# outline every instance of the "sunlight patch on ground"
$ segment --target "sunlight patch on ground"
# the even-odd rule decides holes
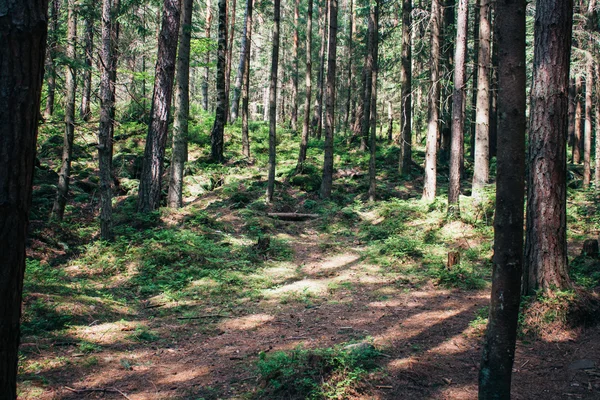
[[[328,287],[328,283],[326,280],[310,279],[305,279],[282,286],[278,288],[272,289],[267,289],[264,293],[267,298],[277,297],[284,294],[288,294],[293,292],[305,294],[310,294],[315,295],[326,294]]]
[[[346,253],[330,256],[325,260],[321,262],[317,262],[304,266],[304,271],[309,274],[316,274],[327,271],[345,267],[350,267],[360,259],[359,255]]]
[[[260,326],[273,320],[275,318],[271,315],[265,314],[255,314],[233,319],[227,320],[219,324],[220,329],[241,330],[248,330],[256,328]]]
[[[296,271],[297,267],[296,265],[290,262],[280,262],[275,264],[271,267],[261,270],[260,274],[254,274],[250,277],[263,278],[266,276],[270,278],[275,282],[282,281],[293,278],[297,275]]]
[[[452,310],[442,311],[438,310],[422,312],[411,316],[401,321],[401,323],[391,327],[384,332],[377,336],[378,340],[384,341],[409,340],[414,337],[429,329],[434,325],[439,324],[448,319],[459,314],[462,310],[458,309],[456,310]]]
[[[376,225],[384,221],[384,217],[380,216],[377,210],[369,210],[371,211],[360,212],[359,210],[358,214],[361,218],[363,220],[369,222],[373,225]]]
[[[467,331],[473,330],[468,326],[464,331],[452,337],[447,339],[443,342],[436,346],[428,350],[427,353],[434,354],[437,356],[444,355],[449,355],[458,354],[464,352],[468,350],[465,346],[467,346],[464,335]]]

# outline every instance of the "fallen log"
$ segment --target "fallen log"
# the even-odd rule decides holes
[[[269,213],[266,215],[273,218],[277,218],[281,220],[292,221],[303,221],[311,219],[315,219],[319,217],[319,215],[317,214],[290,213],[289,213]]]

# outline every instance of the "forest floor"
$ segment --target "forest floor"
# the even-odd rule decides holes
[[[352,155],[337,161],[336,191],[331,202],[320,201],[315,192],[319,146],[313,143],[313,159],[301,176],[285,175],[293,166],[294,144],[282,149],[275,205],[264,205],[264,171],[260,165],[234,161],[222,169],[204,164],[188,171],[186,207],[176,211],[165,209],[147,216],[134,214],[135,198],[125,186],[136,179],[121,177],[115,225],[117,236],[115,243],[98,242],[91,163],[81,156],[69,217],[62,225],[43,221],[52,194],[43,172],[54,168],[47,153],[36,181],[25,290],[24,315],[19,384],[20,399],[475,399],[481,346],[487,320],[491,270],[493,198],[475,205],[464,195],[461,221],[446,221],[443,199],[427,205],[418,200],[421,180],[418,176],[404,181],[386,169],[395,155],[381,150],[380,200],[372,204],[364,201],[366,158]],[[600,327],[535,331],[522,320],[513,373],[513,399],[600,399]],[[583,239],[597,234],[595,204],[584,195],[570,196],[570,259],[577,260]],[[572,269],[577,283],[597,288],[598,266],[581,261]],[[285,221],[267,216],[268,212],[305,212],[319,215],[306,221]],[[444,265],[449,250],[461,253],[461,263],[449,269]],[[562,316],[559,305],[540,317],[550,325]],[[266,144],[256,138],[252,153],[259,155]],[[144,149],[129,139],[129,148]]]

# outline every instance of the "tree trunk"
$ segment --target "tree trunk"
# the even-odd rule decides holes
[[[588,189],[591,179],[591,168],[590,164],[592,135],[592,95],[594,66],[594,62],[591,54],[587,53],[586,61],[585,109],[584,147],[583,162],[584,166],[583,173],[583,187]]]
[[[344,125],[344,132],[346,132],[349,127],[351,105],[351,101],[353,92],[353,65],[352,61],[353,53],[353,42],[355,26],[354,23],[354,0],[348,0],[349,6],[348,20],[349,25],[348,29],[347,50],[348,63],[347,68],[347,95],[345,108]]]
[[[470,124],[469,130],[470,134],[469,138],[470,144],[470,151],[469,156],[471,161],[473,161],[475,156],[476,121],[477,103],[477,97],[478,93],[477,88],[478,84],[479,60],[479,46],[480,24],[480,16],[481,0],[475,0],[474,9],[473,47],[473,53],[474,57],[473,62],[472,79],[471,83],[472,87],[471,97]]]
[[[319,6],[319,10],[321,22],[319,29],[319,37],[321,37],[321,45],[319,55],[319,66],[317,82],[317,90],[312,125],[313,135],[320,139],[322,135],[322,130],[323,100],[324,100],[323,91],[325,68],[325,54],[327,29],[326,25],[327,19],[327,6]],[[329,0],[323,0],[324,4]]]
[[[294,30],[293,43],[292,56],[293,68],[292,72],[291,115],[290,122],[292,131],[296,132],[298,119],[298,80],[299,76],[298,59],[299,35],[299,0],[295,0],[294,11]]]
[[[305,102],[303,127],[299,152],[298,160],[295,172],[301,174],[306,157],[310,125],[311,98],[312,90],[311,74],[312,72],[312,28],[313,6],[313,0],[308,0],[308,5],[306,27],[306,51],[305,94]]]
[[[474,171],[472,187],[472,195],[478,197],[489,179],[489,137],[490,117],[489,113],[490,97],[490,77],[491,47],[490,0],[480,0],[479,25],[478,75],[475,128]]]
[[[440,160],[446,163],[449,159],[451,147],[453,87],[448,83],[453,77],[455,58],[455,42],[456,37],[455,28],[455,16],[456,0],[442,0],[443,5],[441,10],[442,16],[441,60],[440,91],[441,100],[440,103],[440,123],[439,153]]]
[[[426,145],[425,172],[423,194],[423,200],[431,201],[436,197],[437,171],[436,161],[437,145],[437,140],[439,133],[439,108],[440,86],[439,72],[440,62],[440,0],[432,0],[431,9],[431,58],[430,62],[431,68],[431,88],[429,92],[428,108],[429,116]]]
[[[388,143],[392,143],[393,139],[393,124],[394,120],[393,107],[392,103],[389,99],[387,102],[388,108],[388,120],[387,137]]]
[[[328,65],[326,85],[326,99],[325,132],[324,155],[324,163],[321,188],[320,193],[321,198],[326,199],[331,196],[333,175],[333,150],[334,124],[335,102],[336,56],[337,44],[337,34],[338,0],[328,0],[328,13],[329,18],[328,41]]]
[[[240,59],[236,78],[231,107],[231,122],[234,123],[237,119],[244,74],[245,70],[245,65],[247,61],[246,53],[248,48],[248,29],[251,29],[251,24],[249,28],[248,20],[252,18],[249,12],[251,12],[252,8],[251,0],[247,0],[244,18],[244,25],[240,48]]]
[[[203,109],[208,112],[208,92],[209,78],[210,66],[209,68],[210,60],[210,51],[206,51],[205,60],[204,78],[202,84]],[[210,30],[211,32],[212,16],[212,9],[211,0],[206,0],[206,5],[205,32],[205,37],[208,41],[211,37]]]
[[[371,111],[372,91],[373,87],[372,83],[373,69],[373,56],[374,40],[376,33],[374,23],[374,7],[370,5],[370,13],[368,22],[367,39],[367,48],[364,65],[363,74],[364,79],[363,88],[363,111],[361,127],[361,142],[360,151],[366,151],[369,140],[369,132],[371,121]]]
[[[454,88],[452,106],[452,119],[451,130],[452,134],[450,158],[450,177],[448,193],[448,217],[452,219],[460,217],[460,205],[459,203],[460,191],[461,160],[464,140],[464,121],[465,117],[464,108],[465,99],[466,73],[467,40],[468,26],[468,0],[459,0],[455,57]]]
[[[85,19],[85,49],[84,47],[85,55],[85,65],[86,67],[83,76],[83,83],[82,98],[80,108],[80,116],[84,121],[88,122],[91,115],[90,109],[91,97],[92,74],[93,58],[93,44],[94,22],[90,14]],[[89,7],[93,7],[90,1]]]
[[[246,158],[250,158],[250,152],[249,129],[248,123],[249,117],[249,97],[250,75],[250,56],[252,33],[252,28],[253,0],[247,0],[247,5],[245,21],[243,45],[245,49],[244,56],[245,58],[243,75],[242,100],[242,153]]]
[[[572,2],[560,0],[538,0],[536,9],[533,75],[533,84],[531,94],[528,165],[530,170],[528,180],[525,262],[523,292],[527,295],[534,295],[538,289],[545,291],[556,289],[564,289],[571,286],[568,274],[566,224],[566,139],[568,128],[568,91],[573,10]]]
[[[44,119],[48,119],[53,115],[55,98],[56,80],[55,59],[57,55],[58,39],[58,17],[60,5],[60,0],[53,0],[50,9],[50,29],[48,39],[48,53],[46,58],[46,62],[47,92],[46,102],[44,114]]]
[[[412,13],[412,0],[403,0],[402,11],[402,45],[400,78],[401,88],[401,129],[400,144],[401,152],[399,168],[399,174],[408,174],[411,172],[412,156],[412,39],[411,27],[412,21],[411,15]]]
[[[274,13],[273,18],[274,24],[273,28],[272,49],[271,69],[270,80],[269,105],[269,151],[268,174],[268,182],[266,196],[266,203],[272,203],[274,192],[276,161],[276,130],[277,108],[277,84],[279,57],[280,25],[280,0],[274,0]]]
[[[581,160],[582,135],[583,131],[582,120],[582,108],[583,108],[581,100],[582,92],[582,79],[580,75],[577,75],[575,81],[575,123],[574,134],[572,146],[572,164],[579,164]]]
[[[520,299],[521,274],[523,258],[523,210],[525,163],[526,100],[526,61],[525,50],[526,28],[526,0],[496,0],[499,65],[498,71],[499,83],[498,103],[499,127],[497,168],[497,181],[496,214],[494,224],[494,250],[491,298],[489,320],[484,343],[479,376],[479,400],[510,399],[511,376],[514,357]]]
[[[575,132],[575,104],[576,100],[575,99],[576,95],[575,84],[575,79],[570,77],[569,91],[568,95],[569,97],[569,112],[568,110],[569,118],[567,145],[572,148]]]
[[[226,85],[226,68],[227,46],[227,27],[226,12],[227,0],[218,0],[219,16],[218,14],[219,21],[218,30],[219,36],[218,40],[216,85],[217,95],[217,104],[215,118],[211,133],[211,158],[213,162],[224,163],[224,127],[226,123],[228,106],[227,102]]]
[[[102,240],[109,241],[113,239],[112,226],[112,144],[115,102],[116,66],[116,39],[118,3],[111,0],[104,0],[102,7],[101,46],[100,50],[101,54],[100,107],[98,142],[99,176],[100,184],[99,188],[100,196],[100,227]]]
[[[164,0],[164,5],[161,29],[158,42],[158,52],[155,73],[155,80],[149,126],[140,181],[138,207],[139,212],[149,212],[159,208],[162,188],[162,177],[164,165],[164,159],[174,80],[177,47],[180,19],[180,12],[181,4],[180,0]]]
[[[594,108],[595,112],[595,159],[594,180],[595,188],[596,192],[600,191],[600,105],[597,101]],[[600,85],[599,81],[600,77],[600,66],[597,62],[595,65],[596,93],[600,93]]]
[[[52,211],[52,218],[62,221],[67,200],[68,195],[75,126],[75,105],[76,83],[75,54],[75,46],[77,38],[77,13],[75,9],[76,5],[74,0],[69,0],[68,5],[66,51],[67,65],[65,71],[65,131],[63,145],[62,160],[57,187],[57,192]]]
[[[371,57],[372,61],[371,86],[371,96],[370,103],[371,107],[370,114],[370,131],[369,144],[370,148],[369,171],[369,185],[368,196],[370,202],[374,202],[376,193],[376,134],[377,112],[377,81],[378,65],[379,25],[379,18],[380,0],[376,0],[374,6],[372,15],[373,21],[373,25]]]
[[[0,392],[3,399],[17,399],[16,386],[22,293],[26,257],[25,249],[32,188],[41,92],[43,76],[47,28],[47,0],[42,0],[4,2],[2,8],[2,21],[0,25],[0,70],[2,74],[0,82],[0,186]]]
[[[498,55],[497,36],[495,32],[495,24],[492,27],[492,39],[491,43],[492,47],[490,76],[489,109],[490,116],[489,131],[489,158],[491,159],[497,155],[498,118],[497,107],[498,81]],[[492,14],[496,16],[495,6],[495,2],[491,3]]]
[[[179,37],[179,51],[177,57],[177,81],[175,97],[176,106],[173,130],[172,159],[171,164],[167,205],[171,208],[177,208],[182,207],[183,203],[182,195],[183,183],[184,167],[188,157],[187,139],[188,135],[189,99],[190,46],[192,26],[193,0],[182,0],[181,11],[181,17]]]
[[[231,9],[227,9],[227,28],[226,37],[229,36],[227,40],[226,62],[225,81],[225,92],[226,98],[225,103],[226,113],[226,117],[230,122],[230,113],[229,115],[230,104],[229,100],[230,96],[231,68],[232,62],[233,40],[235,28],[236,0],[231,0],[232,4]]]

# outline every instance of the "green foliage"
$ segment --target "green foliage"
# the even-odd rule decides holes
[[[260,394],[261,398],[278,399],[333,399],[346,398],[359,388],[361,381],[369,371],[376,369],[376,360],[380,353],[371,345],[364,343],[354,345],[340,344],[331,348],[319,349],[305,349],[300,347],[288,352],[278,352],[268,355],[264,353],[260,353],[257,366],[265,387]]]

